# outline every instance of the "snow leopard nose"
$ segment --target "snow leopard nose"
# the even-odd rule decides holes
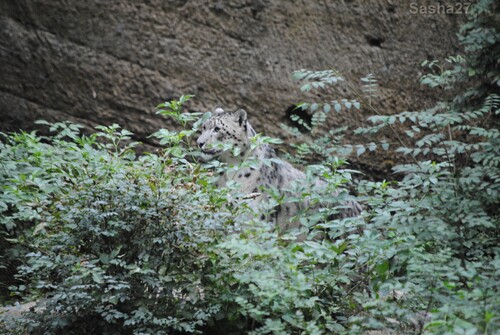
[[[200,149],[201,148],[204,146],[205,142],[201,141],[197,141],[197,143]]]

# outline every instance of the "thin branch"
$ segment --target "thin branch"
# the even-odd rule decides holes
[[[380,116],[382,116],[382,114],[375,108],[374,108],[372,104],[366,100],[358,90],[347,80],[346,81],[346,82],[348,86],[357,98],[359,100],[371,110],[371,111]],[[393,128],[393,126],[389,124],[388,126],[396,137],[400,144],[404,147],[408,147],[408,146],[402,139],[399,135],[397,131]],[[413,154],[410,153],[411,156],[413,161],[420,167],[420,164]],[[338,71],[332,68],[332,71],[338,76],[344,78]]]

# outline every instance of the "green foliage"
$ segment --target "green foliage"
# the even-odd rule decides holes
[[[372,151],[376,150],[379,145],[373,141],[367,147],[360,145],[344,144],[344,133],[347,128],[327,129],[326,122],[331,112],[339,113],[343,111],[359,112],[362,102],[371,105],[371,101],[376,95],[378,85],[375,76],[371,74],[362,78],[364,94],[356,92],[356,99],[348,99],[344,98],[322,102],[303,102],[296,105],[296,109],[300,109],[311,115],[310,125],[297,115],[292,115],[292,120],[306,129],[310,136],[304,137],[298,128],[281,124],[281,128],[297,138],[297,143],[290,144],[296,154],[285,156],[292,162],[303,165],[315,161],[323,161],[328,164],[338,160],[338,157],[344,158],[354,152],[359,156],[367,150]],[[330,87],[346,81],[337,70],[317,71],[300,70],[293,73],[293,79],[301,82],[301,90],[305,92],[313,90],[320,90],[324,93]],[[384,142],[380,144],[386,151],[389,145]]]
[[[498,128],[498,120],[500,113],[499,79],[500,36],[493,13],[499,5],[489,0],[484,0],[471,7],[470,21],[463,26],[459,37],[466,53],[461,56],[449,56],[444,62],[426,61],[422,64],[429,71],[420,78],[422,84],[441,92],[443,99],[430,108],[418,111],[384,115],[378,112],[367,92],[375,92],[376,82],[373,76],[363,77],[364,88],[359,91],[347,83],[364,108],[375,113],[369,119],[371,126],[357,129],[356,133],[365,137],[377,134],[389,127],[401,145],[395,150],[411,157],[413,163],[394,166],[394,171],[403,177],[398,183],[361,182],[359,192],[366,195],[371,208],[369,230],[378,230],[386,241],[390,242],[394,252],[384,263],[378,276],[371,277],[369,298],[359,295],[358,301],[364,308],[364,312],[351,318],[351,330],[386,328],[408,333],[445,334],[495,334],[500,328],[500,317],[498,313],[500,287],[499,283],[500,235],[499,215],[500,197],[500,146]],[[358,155],[379,148],[376,143],[352,145]],[[314,152],[317,139],[300,146],[301,152]],[[317,77],[336,75],[335,71],[317,73]],[[295,75],[295,79],[316,78],[306,71],[307,76]],[[401,135],[396,129],[404,129]],[[332,148],[331,152],[341,151]]]
[[[130,133],[115,126],[97,128],[101,131],[89,137],[79,135],[77,125],[58,124],[51,126],[58,134],[48,139],[25,133],[5,136],[6,143],[2,144],[3,182],[1,222],[10,244],[4,248],[4,259],[17,261],[3,266],[19,265],[17,277],[21,284],[11,289],[19,295],[28,295],[39,300],[42,310],[27,316],[25,327],[33,334],[67,333],[88,334],[190,333],[198,329],[219,311],[220,306],[211,299],[212,289],[205,286],[213,268],[208,247],[227,234],[231,213],[220,208],[227,195],[223,190],[213,189],[210,175],[182,158],[149,154],[136,159],[133,149],[134,143],[123,145],[119,144],[130,139]]]
[[[189,122],[197,121],[201,113],[182,113],[182,106],[189,100],[195,96],[191,95],[182,95],[178,100],[174,100],[165,102],[157,106],[157,113],[166,117],[170,117],[181,124],[184,129]]]
[[[363,87],[362,89],[365,94],[364,99],[365,97],[368,101],[368,105],[372,105],[373,99],[378,96],[377,95],[378,85],[377,80],[373,74],[369,74],[365,77],[361,78],[361,80],[363,83]]]
[[[66,188],[72,181],[72,175],[81,168],[75,161],[79,156],[63,138],[76,138],[79,129],[77,125],[65,123],[57,123],[51,126],[51,130],[57,130],[59,134],[52,139],[57,146],[48,145],[45,138],[37,136],[34,132],[30,133],[23,132],[9,136],[1,134],[3,140],[0,144],[0,183],[1,187],[0,200],[0,266],[2,274],[0,280],[2,287],[2,295],[6,298],[8,285],[13,283],[15,268],[23,262],[23,256],[26,251],[26,239],[31,235],[36,222],[40,222],[42,213],[51,202],[52,197],[66,195]],[[79,145],[88,146],[95,142],[96,135],[89,137],[78,137]]]
[[[196,163],[196,150],[191,147],[192,138],[209,114],[185,113],[183,109],[191,95],[159,105],[158,113],[174,119],[182,126],[182,130],[161,129],[152,135],[166,147],[162,153],[137,155],[131,133],[117,125],[97,127],[97,132],[89,136],[80,135],[79,126],[65,122],[48,125],[55,134],[45,138],[33,133],[2,134],[0,146],[0,262],[3,287],[10,285],[11,299],[36,300],[39,306],[22,317],[17,333],[44,334],[183,334],[188,333],[241,334],[362,334],[375,329],[410,334],[494,334],[499,328],[499,216],[500,166],[498,122],[500,98],[498,92],[498,35],[489,12],[496,6],[492,1],[482,0],[471,9],[471,21],[463,26],[461,38],[466,54],[423,63],[427,72],[420,82],[443,93],[443,99],[433,107],[419,111],[383,115],[376,110],[377,80],[372,74],[364,77],[359,91],[336,71],[295,71],[294,78],[302,83],[302,91],[323,90],[332,85],[347,84],[356,99],[335,99],[298,105],[312,116],[306,137],[296,129],[284,127],[306,141],[296,145],[295,162],[304,163],[312,156],[322,162],[306,168],[306,179],[290,184],[285,195],[274,189],[262,190],[271,196],[256,208],[250,208],[248,199],[238,193],[238,185],[213,186],[219,173],[235,168],[216,161],[205,164]],[[359,182],[358,192],[367,209],[359,218],[335,219],[345,201],[356,199],[344,190],[346,184],[352,182],[355,171],[342,169],[346,155],[386,150],[390,144],[376,141],[344,145],[343,129],[324,129],[325,120],[335,112],[356,112],[361,109],[371,111],[370,125],[355,131],[366,138],[388,129],[399,139],[399,151],[413,160],[394,167],[400,181]],[[290,219],[297,226],[283,233],[260,217],[286,202],[305,203],[311,204]],[[252,147],[282,142],[259,134],[252,139]],[[252,166],[256,162],[246,156],[240,166]],[[318,187],[318,177],[326,182],[326,187]]]
[[[116,125],[97,127],[98,132],[90,136],[79,135],[79,126],[64,123],[50,126],[55,135],[46,138],[27,133],[4,135],[2,153],[4,166],[2,200],[6,204],[1,214],[4,230],[10,237],[3,251],[13,262],[7,264],[18,281],[9,288],[16,298],[37,301],[37,307],[19,320],[21,329],[32,334],[133,334],[200,333],[221,329],[262,334],[283,332],[321,334],[345,330],[347,317],[354,314],[359,308],[353,297],[376,269],[384,252],[374,248],[372,252],[363,252],[358,245],[360,227],[364,224],[363,218],[342,221],[328,219],[339,210],[339,203],[349,198],[345,192],[334,192],[351,178],[349,171],[334,173],[328,168],[317,166],[307,171],[308,180],[290,186],[295,197],[287,199],[271,189],[272,198],[259,207],[260,212],[246,206],[244,201],[235,202],[236,185],[225,188],[214,188],[214,174],[229,168],[218,162],[203,165],[187,161],[193,153],[187,141],[188,135],[169,140],[163,154],[136,156],[130,133]],[[301,202],[307,197],[311,204],[326,203],[322,209],[306,208],[294,218],[303,225],[284,234],[260,219],[261,212],[274,212],[275,205],[287,201]],[[252,139],[252,147],[267,144],[281,144],[280,140],[258,135]],[[329,181],[329,187],[322,190],[313,189],[318,175]],[[293,242],[296,237],[306,235],[312,231],[305,244]],[[336,239],[317,240],[327,229]],[[173,131],[161,130],[154,135],[161,139]],[[250,166],[256,163],[246,158],[241,165]],[[192,131],[200,126],[195,122]]]

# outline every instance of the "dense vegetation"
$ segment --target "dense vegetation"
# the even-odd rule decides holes
[[[220,163],[199,164],[191,141],[206,115],[181,112],[189,96],[160,105],[159,113],[178,121],[183,131],[161,130],[153,134],[165,148],[162,152],[137,155],[130,133],[116,125],[98,128],[96,133],[85,137],[76,124],[60,123],[48,125],[55,135],[46,137],[31,133],[2,134],[0,149],[0,251],[2,294],[6,300],[22,299],[39,301],[39,306],[19,320],[18,332],[37,334],[181,334],[185,333],[240,334],[361,334],[374,328],[414,334],[495,334],[500,328],[500,247],[499,243],[500,139],[498,128],[500,97],[500,32],[495,30],[494,1],[483,0],[471,9],[470,21],[462,27],[460,38],[465,54],[422,64],[429,70],[421,79],[423,85],[442,92],[443,99],[427,110],[383,115],[376,108],[376,79],[369,75],[358,92],[350,82],[353,98],[300,104],[312,117],[311,123],[300,123],[308,136],[288,127],[303,142],[296,147],[298,164],[311,154],[323,162],[306,167],[308,182],[291,186],[296,196],[285,199],[271,189],[272,198],[258,211],[271,211],[278,202],[307,200],[317,205],[296,215],[301,228],[281,234],[243,202],[236,200],[237,184],[217,189],[212,183],[220,171],[229,168]],[[343,155],[351,150],[359,155],[379,149],[381,155],[390,145],[410,159],[394,168],[400,181],[356,181],[357,198],[367,209],[360,218],[332,219],[348,192],[333,192],[353,184],[354,171],[343,169]],[[331,113],[361,108],[373,111],[369,126],[356,130],[365,137],[394,130],[400,143],[344,144],[340,130],[324,130],[321,126]],[[336,71],[302,71],[293,74],[305,90],[327,90],[330,85],[345,84],[344,78]],[[317,177],[327,181],[330,188],[321,190],[314,187]],[[259,135],[253,145],[278,142]],[[294,239],[301,233],[309,236],[300,243]]]

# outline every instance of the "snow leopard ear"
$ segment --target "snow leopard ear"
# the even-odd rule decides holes
[[[245,110],[241,109],[238,109],[234,114],[234,116],[240,126],[246,124],[247,120],[247,114]]]
[[[214,113],[215,115],[224,113],[225,111],[220,107],[216,107],[214,111]]]

